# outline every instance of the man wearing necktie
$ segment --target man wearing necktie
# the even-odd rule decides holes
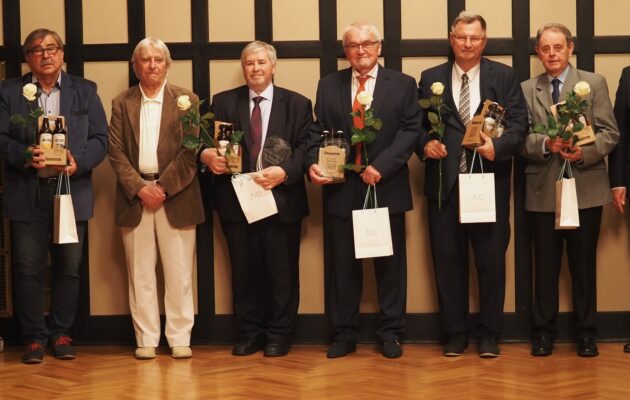
[[[299,264],[301,221],[309,213],[304,180],[304,153],[309,127],[313,120],[311,101],[300,94],[274,85],[273,80],[277,58],[274,47],[261,41],[254,41],[246,46],[241,53],[241,66],[246,85],[216,94],[212,104],[215,120],[233,123],[234,129],[244,131],[242,146],[243,172],[260,171],[255,181],[266,190],[272,191],[279,213],[248,225],[227,173],[227,160],[214,149],[204,149],[200,154],[200,159],[214,174],[214,207],[218,212],[228,247],[232,272],[233,307],[239,333],[239,338],[231,353],[240,356],[253,354],[264,348],[265,357],[283,356],[289,353],[299,302]]]
[[[417,153],[425,163],[425,189],[431,246],[442,326],[446,341],[443,352],[445,356],[460,356],[468,345],[471,328],[469,320],[469,265],[468,250],[470,242],[474,251],[474,260],[478,278],[479,298],[479,312],[474,329],[478,335],[479,355],[487,358],[499,356],[497,340],[502,328],[505,288],[505,253],[510,239],[509,213],[511,182],[512,158],[521,144],[526,133],[527,112],[517,76],[512,68],[482,57],[486,42],[486,22],[482,16],[463,11],[454,19],[449,38],[456,59],[422,72],[419,87],[419,98],[427,98],[433,96],[430,87],[437,82],[444,84],[443,100],[450,110],[442,114],[446,126],[443,142],[428,134],[430,124],[426,115],[423,122],[424,127]],[[484,143],[477,148],[478,156],[482,157],[484,171],[495,173],[496,223],[460,224],[459,219],[459,198],[458,185],[459,173],[469,173],[473,152],[460,146],[469,122],[487,99],[498,103],[506,109],[506,128],[501,137],[491,138],[481,133]],[[478,161],[473,172],[481,172]]]
[[[365,23],[354,23],[345,29],[343,36],[344,52],[352,67],[326,75],[319,82],[315,109],[317,121],[311,129],[307,161],[311,183],[323,185],[326,228],[329,257],[327,273],[327,306],[335,336],[334,341],[327,354],[329,358],[341,357],[354,351],[361,333],[359,327],[359,310],[363,281],[362,261],[355,259],[353,237],[352,210],[362,209],[368,185],[376,185],[379,207],[389,207],[392,238],[394,252],[392,256],[374,258],[374,268],[378,289],[380,326],[377,332],[383,356],[390,358],[401,357],[400,337],[403,333],[406,301],[406,267],[405,212],[413,208],[407,163],[417,144],[421,117],[413,78],[378,65],[378,57],[381,52],[381,37],[375,26]],[[375,117],[382,120],[382,126],[372,143],[365,145],[369,164],[362,172],[346,170],[344,183],[332,184],[332,179],[324,177],[316,161],[323,130],[343,130],[346,142],[351,143],[351,128],[355,126],[351,112],[356,108],[355,97],[365,90],[374,97],[370,105]],[[348,160],[356,160],[362,150],[357,146],[353,146]]]
[[[559,138],[551,139],[547,136],[530,131],[521,150],[522,155],[528,159],[526,170],[526,208],[531,226],[535,265],[533,321],[534,336],[532,356],[547,356],[551,354],[557,334],[556,322],[558,315],[558,288],[563,250],[566,245],[572,284],[573,309],[577,317],[577,354],[584,357],[597,356],[598,352],[595,342],[596,329],[596,253],[603,206],[611,201],[611,193],[604,158],[614,149],[619,137],[605,79],[600,75],[576,69],[568,63],[574,49],[574,43],[570,32],[563,24],[551,23],[538,30],[536,41],[536,52],[546,72],[521,83],[529,111],[529,119],[532,127],[537,124],[545,124],[552,105],[563,100],[579,80],[589,83],[591,92],[585,99],[589,104],[584,113],[596,136],[596,142],[580,147]],[[576,185],[580,227],[570,230],[555,230],[555,209],[556,203],[555,184],[565,160],[569,161]]]

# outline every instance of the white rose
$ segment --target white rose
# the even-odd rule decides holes
[[[439,96],[443,94],[444,90],[444,85],[440,82],[436,82],[431,85],[431,90],[434,95]]]
[[[582,98],[586,96],[590,93],[590,87],[588,83],[584,81],[579,81],[574,87],[574,91],[578,96]]]
[[[369,106],[373,100],[373,98],[371,94],[370,94],[366,91],[361,91],[357,96],[357,101],[361,104],[365,106]]]
[[[28,101],[32,101],[36,100],[37,88],[36,84],[31,83],[29,83],[23,86],[23,95]]]
[[[190,108],[192,104],[191,105],[190,99],[188,95],[182,95],[177,98],[177,106],[180,110],[185,111],[189,109]]]

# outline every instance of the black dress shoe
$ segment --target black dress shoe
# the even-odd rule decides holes
[[[352,342],[348,342],[341,340],[337,341],[334,341],[330,347],[327,352],[327,358],[338,358],[343,357],[348,354],[356,351],[356,343]]]
[[[626,353],[630,353],[630,343],[628,343],[624,345],[624,352]]]
[[[495,335],[487,333],[485,333],[480,336],[479,342],[478,353],[481,358],[495,358],[500,355],[500,351],[497,343],[497,339]]]
[[[264,357],[279,357],[287,355],[290,351],[291,347],[291,344],[287,342],[268,342],[264,350]]]
[[[546,336],[535,336],[532,346],[531,355],[536,356],[548,356],[552,354],[553,350],[553,342],[550,337]]]
[[[401,357],[403,352],[400,343],[398,339],[391,339],[382,343],[382,355],[387,358],[397,358]]]
[[[232,350],[232,354],[236,356],[245,356],[253,354],[260,350],[265,349],[265,340],[264,336],[258,335],[256,336],[250,336],[242,338],[236,343]]]
[[[469,337],[468,333],[463,332],[459,333],[451,334],[443,350],[443,355],[447,357],[454,357],[462,355],[468,345]]]
[[[597,347],[595,341],[594,337],[587,336],[578,339],[577,346],[577,355],[581,357],[594,357],[599,355]]]

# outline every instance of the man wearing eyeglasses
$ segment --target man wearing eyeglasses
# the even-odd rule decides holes
[[[74,359],[76,354],[71,345],[70,330],[75,318],[79,289],[79,270],[83,263],[82,252],[87,224],[93,213],[92,171],[103,159],[107,153],[108,133],[106,117],[94,83],[66,73],[61,69],[64,61],[63,42],[56,32],[46,29],[38,29],[28,34],[23,45],[24,56],[31,72],[21,77],[3,81],[0,87],[0,157],[5,163],[3,202],[4,216],[10,220],[13,270],[16,314],[26,346],[22,361],[28,364],[42,363],[44,356],[44,347],[47,342],[51,344],[54,356],[59,359]],[[65,167],[46,168],[43,152],[35,143],[34,127],[24,127],[10,122],[10,116],[16,114],[26,115],[39,106],[46,115],[63,115],[65,119],[69,165]],[[57,176],[63,168],[69,175],[79,243],[67,244],[52,244],[53,199],[57,184]],[[43,314],[45,272],[47,268],[49,249],[51,262],[51,305],[47,324]],[[36,84],[38,98],[29,102],[23,94],[25,84]]]
[[[351,67],[325,76],[319,81],[315,111],[318,121],[311,127],[307,164],[311,183],[323,185],[329,248],[331,254],[330,284],[327,298],[335,337],[327,355],[330,359],[340,357],[355,351],[360,332],[359,325],[359,306],[361,298],[363,278],[362,261],[355,259],[353,239],[352,210],[362,209],[368,185],[376,185],[379,207],[388,207],[389,211],[394,255],[374,258],[374,267],[378,288],[380,326],[377,331],[382,353],[386,358],[396,358],[402,355],[400,340],[403,333],[406,301],[406,271],[405,212],[413,208],[408,173],[407,162],[417,144],[421,127],[421,111],[418,104],[414,78],[398,72],[384,68],[377,63],[381,50],[381,37],[375,26],[365,23],[354,23],[345,29],[343,36],[344,52]],[[377,132],[375,141],[366,145],[368,165],[362,172],[346,171],[344,183],[332,184],[332,179],[324,177],[317,163],[317,156],[323,130],[343,130],[346,142],[350,143],[354,118],[350,116],[357,93],[363,90],[374,97],[370,105],[375,117],[382,120],[382,128]],[[356,149],[354,145],[348,156],[354,161]]]
[[[430,238],[442,327],[447,340],[442,353],[446,356],[461,356],[468,345],[471,328],[469,321],[469,270],[468,247],[470,241],[473,249],[479,289],[479,310],[475,330],[479,339],[478,353],[481,357],[488,358],[500,356],[497,340],[502,328],[505,287],[505,254],[510,238],[509,211],[512,158],[522,142],[526,132],[527,112],[518,79],[513,69],[482,57],[487,41],[485,20],[482,16],[463,11],[453,21],[449,38],[455,60],[424,71],[421,76],[419,87],[419,98],[432,97],[431,86],[438,81],[444,85],[443,99],[448,109],[442,116],[445,127],[443,141],[427,133],[431,129],[428,117],[424,119],[418,154],[425,163],[425,189]],[[483,102],[488,99],[506,108],[507,128],[500,137],[490,138],[482,133],[483,143],[477,149],[477,154],[483,158],[483,170],[495,174],[496,223],[460,224],[459,219],[459,195],[458,184],[459,174],[470,172],[473,152],[461,146],[468,123],[473,116],[480,112]],[[481,172],[477,161],[473,172]]]

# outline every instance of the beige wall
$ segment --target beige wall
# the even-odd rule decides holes
[[[90,264],[91,310],[94,315],[128,314],[126,272],[119,231],[113,224],[113,210],[115,179],[108,161],[95,170],[96,217],[90,222]],[[409,161],[415,209],[406,215],[408,252],[408,312],[437,312],[437,304],[426,223],[425,201],[423,193],[423,165],[415,157]],[[630,310],[630,292],[626,289],[630,278],[628,241],[629,221],[627,214],[621,219],[607,206],[604,212],[598,265],[599,309],[605,311]],[[322,214],[320,189],[309,185],[310,215],[305,221],[302,234],[300,313],[322,313],[324,309]],[[209,41],[214,42],[245,41],[254,40],[254,0],[209,1]],[[83,0],[85,43],[126,43],[128,23],[125,0],[100,1]],[[273,33],[276,40],[318,40],[318,0],[273,0]],[[146,0],[146,32],[170,42],[186,42],[191,40],[190,1]],[[445,38],[447,34],[447,9],[445,0],[402,0],[402,39],[427,38]],[[276,83],[300,92],[314,100],[319,74],[319,59],[280,59],[276,73]],[[22,39],[30,30],[44,25],[55,29],[65,38],[63,0],[20,0]],[[99,83],[99,92],[108,115],[113,97],[127,87],[129,66],[124,62],[85,63],[85,76]],[[630,15],[630,1],[596,0],[594,18],[596,35],[628,35],[630,31],[624,16]],[[384,1],[380,0],[338,0],[336,27],[339,39],[345,26],[357,18],[371,21],[382,31]],[[575,0],[531,0],[531,35],[552,17],[576,32]],[[469,10],[481,13],[487,18],[489,37],[511,37],[511,0],[467,0]],[[215,258],[216,312],[231,313],[230,275],[224,240],[215,220]],[[211,95],[243,83],[238,60],[209,61]],[[613,99],[621,67],[630,64],[630,55],[597,55],[595,69],[607,78]],[[192,87],[192,64],[189,59],[173,63],[168,80],[183,86]],[[417,79],[422,70],[445,61],[442,57],[403,58],[403,70]],[[514,249],[512,241],[507,253],[507,282],[506,311],[514,311]],[[370,263],[366,263],[367,273],[362,311],[373,311],[377,309]],[[568,273],[563,272],[561,306],[563,310],[571,309]],[[471,283],[471,309],[476,309],[476,285]],[[536,57],[531,57],[532,74],[539,73],[541,69]],[[493,58],[511,65],[511,56],[499,56]],[[43,7],[51,11],[45,14],[35,11]]]

